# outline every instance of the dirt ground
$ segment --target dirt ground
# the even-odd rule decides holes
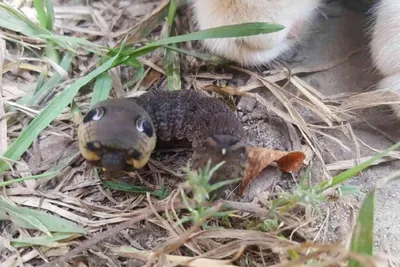
[[[45,196],[43,209],[52,210],[62,216],[96,230],[107,225],[108,221],[121,222],[125,220],[131,210],[145,198],[136,196],[130,200],[123,198],[124,193],[111,195],[109,190],[103,189],[90,167],[79,160],[79,153],[72,125],[61,124],[42,135],[23,159],[31,170],[50,170],[56,165],[75,163],[63,171],[64,176],[47,181],[27,181],[25,187],[17,186],[6,191],[11,200],[16,203],[34,207],[41,205],[41,198]],[[318,19],[310,30],[310,35],[298,48],[295,53],[285,56],[282,62],[293,70],[303,69],[302,73],[296,75],[319,91],[320,97],[325,99],[325,103],[344,103],[352,94],[371,91],[381,78],[371,66],[367,45],[366,28],[366,18],[363,13],[349,10],[332,1],[320,10]],[[316,141],[320,146],[320,151],[327,168],[333,175],[345,169],[346,161],[373,155],[400,140],[400,123],[391,117],[390,111],[381,107],[354,111],[362,120],[353,118],[351,130],[346,126],[321,130],[325,134],[316,134]],[[331,242],[342,241],[348,244],[357,211],[366,193],[379,179],[400,168],[400,161],[392,161],[373,166],[347,183],[360,186],[361,192],[353,196],[345,196],[324,206],[323,215],[319,218],[318,229],[311,236],[318,241]],[[262,146],[285,151],[302,149],[311,150],[310,145],[301,140],[298,131],[264,105],[244,96],[238,103],[238,115],[245,127],[250,145]],[[394,183],[378,192],[376,207],[375,243],[377,252],[398,256],[400,252],[400,183]],[[243,201],[256,201],[262,198],[266,191],[290,190],[297,182],[297,176],[282,173],[274,167],[268,167],[251,184]],[[224,80],[229,85],[239,90],[247,90],[251,88],[265,99],[273,106],[279,106],[278,102],[267,88],[260,86],[252,86],[258,82],[243,76],[227,68],[221,73],[212,72],[216,80]],[[145,227],[122,233],[126,238],[130,232],[130,245],[139,248],[152,249],[167,234],[148,222]],[[161,154],[160,158],[164,165],[168,161],[173,175],[181,176],[180,168],[185,166],[187,158],[182,156],[171,159]],[[138,21],[133,13],[147,14],[157,6],[159,2],[151,0],[143,4],[130,6],[132,13],[132,25]],[[321,163],[314,157],[311,180],[317,182],[326,179]],[[184,73],[185,85],[190,84],[198,87],[213,82],[197,81],[193,73]],[[318,123],[320,119],[314,116],[309,110],[299,108],[300,114],[307,122]],[[157,185],[165,183],[172,185],[177,181],[163,179],[157,175]],[[0,224],[3,233],[9,233],[10,224]],[[298,95],[296,86],[288,85],[284,88]],[[83,1],[69,1],[68,5],[81,5]],[[9,88],[18,88],[19,84],[10,82]],[[83,207],[93,211],[93,215],[88,215]],[[268,73],[269,69],[253,70]],[[347,116],[336,107],[340,115]],[[16,167],[23,171],[26,166]],[[231,75],[233,79],[222,78]],[[68,212],[57,207],[65,207]],[[119,197],[125,201],[118,202]],[[164,87],[165,83],[156,86]],[[158,166],[152,165],[153,170]]]

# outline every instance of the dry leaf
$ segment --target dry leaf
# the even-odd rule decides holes
[[[286,172],[295,172],[299,170],[302,166],[305,158],[306,157],[304,153],[300,151],[286,152],[259,147],[248,147],[248,161],[249,165],[246,174],[242,180],[242,185],[241,194],[243,194],[244,190],[253,179],[265,168],[272,163],[276,161],[280,169]]]
[[[243,92],[228,86],[224,87],[213,85],[208,85],[203,88],[207,91],[210,92],[212,92],[213,91],[221,95],[226,97],[227,96],[246,96],[250,95],[246,92]]]
[[[161,79],[162,75],[163,74],[155,70],[151,69],[148,73],[144,78],[140,87],[141,92],[142,91],[146,91],[147,90],[157,82]]]

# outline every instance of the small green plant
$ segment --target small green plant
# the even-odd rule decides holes
[[[337,190],[339,194],[359,192],[359,188],[352,186],[339,186],[342,184],[355,176],[367,168],[375,161],[385,156],[390,152],[399,148],[400,142],[389,148],[366,161],[333,177],[329,180],[323,181],[316,185],[307,185],[305,181],[309,178],[310,172],[310,166],[300,180],[299,185],[292,193],[281,193],[277,199],[272,201],[271,215],[275,220],[269,220],[266,222],[279,222],[277,214],[278,212],[282,214],[299,205],[310,205],[314,209],[318,209],[318,205],[322,202],[328,200],[325,196],[327,190],[338,186]],[[352,236],[350,251],[358,255],[357,259],[349,256],[348,267],[358,267],[365,266],[361,260],[372,260],[374,243],[374,220],[376,191],[381,188],[394,181],[400,180],[400,172],[396,172],[392,176],[378,180],[377,184],[366,196],[362,204]],[[266,225],[258,224],[260,230],[270,230],[272,225],[267,223]]]
[[[400,147],[400,143],[397,143],[389,148],[366,161],[333,177],[329,180],[325,180],[315,185],[311,185],[307,182],[310,176],[311,164],[307,169],[300,179],[298,187],[292,193],[286,193],[286,192],[279,194],[278,198],[272,201],[271,210],[271,215],[275,217],[275,213],[279,212],[283,213],[299,205],[311,205],[314,210],[318,210],[318,206],[321,202],[326,201],[326,194],[327,190],[336,187],[339,195],[345,193],[354,193],[359,191],[359,187],[347,186],[339,186],[370,166],[377,160],[385,156],[390,152],[399,148]]]
[[[208,204],[213,197],[213,193],[227,185],[240,181],[240,178],[210,184],[210,181],[213,175],[225,162],[220,163],[211,168],[211,162],[208,161],[204,169],[194,170],[187,168],[184,170],[187,175],[186,188],[190,188],[192,195],[192,199],[195,204],[195,207],[191,206],[188,196],[181,189],[181,195],[186,207],[190,213],[190,216],[185,217],[179,222],[182,223],[189,221],[202,224],[205,218],[219,218],[232,215],[233,211],[225,211],[223,212],[215,211],[215,207]],[[203,228],[207,228],[207,224],[203,224]]]
[[[303,175],[300,178],[299,183],[296,189],[292,192],[284,192],[279,194],[278,198],[272,201],[271,210],[271,215],[276,218],[276,212],[280,212],[283,213],[300,204],[311,205],[314,210],[318,210],[318,204],[325,200],[325,197],[319,192],[315,186],[309,185],[307,181],[309,180],[312,165],[310,164]]]
[[[254,230],[254,229],[265,232],[274,232],[278,230],[280,221],[276,218],[271,218],[273,219],[256,220],[252,220],[246,225],[246,229],[250,230]]]

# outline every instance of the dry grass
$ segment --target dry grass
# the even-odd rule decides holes
[[[23,228],[9,222],[0,223],[1,266],[42,266],[46,262],[53,267],[56,262],[64,266],[179,266],[296,266],[304,264],[319,266],[346,266],[349,258],[354,257],[367,266],[376,266],[378,259],[354,253],[341,244],[323,244],[313,243],[326,228],[324,213],[318,213],[311,204],[297,200],[293,209],[286,205],[273,207],[280,192],[273,190],[256,203],[227,202],[209,203],[210,213],[204,213],[198,221],[178,223],[182,218],[191,214],[183,198],[178,178],[186,177],[182,170],[187,158],[185,152],[179,151],[157,154],[146,169],[123,179],[135,181],[161,193],[164,186],[173,190],[166,199],[160,200],[161,194],[141,194],[112,190],[102,184],[99,174],[80,157],[76,139],[76,122],[79,118],[76,111],[84,112],[90,107],[93,84],[88,84],[74,99],[75,111],[68,107],[44,130],[18,161],[6,160],[14,166],[3,173],[3,181],[55,172],[51,178],[34,177],[2,188],[2,198],[15,204],[49,212],[79,225],[87,231],[85,235],[75,234],[55,240],[49,245],[24,246],[16,248],[11,240],[42,236],[40,231]],[[352,55],[325,66],[291,69],[277,64],[268,74],[227,65],[224,73],[213,64],[219,60],[202,53],[187,54],[174,52],[172,56],[179,59],[182,88],[207,89],[216,97],[223,97],[230,102],[238,94],[247,96],[265,107],[270,114],[289,124],[291,142],[308,152],[308,160],[322,163],[323,172],[318,182],[332,179],[331,171],[351,168],[367,158],[362,158],[325,164],[321,145],[317,136],[323,135],[345,148],[349,149],[343,142],[328,132],[340,131],[354,141],[354,147],[364,146],[354,134],[350,122],[358,120],[352,110],[394,102],[388,92],[375,92],[334,100],[323,95],[301,79],[300,74],[322,71],[339,65]],[[80,49],[77,56],[71,58],[71,67],[66,70],[47,56],[36,51],[46,45],[41,39],[24,36],[2,28],[0,32],[0,67],[2,71],[0,105],[0,151],[5,152],[8,144],[14,141],[25,127],[57,96],[69,85],[96,68],[99,56]],[[164,20],[170,1],[150,1],[96,1],[87,6],[77,1],[70,8],[64,3],[55,7],[55,31],[61,35],[77,37],[102,46],[113,47],[122,42],[136,46],[168,36],[168,23]],[[156,87],[166,88],[170,85],[163,59],[163,49],[142,57],[143,71],[121,65],[109,71],[112,97],[133,96]],[[31,101],[32,92],[41,84],[44,76],[53,77],[57,74],[61,76],[57,85]],[[176,32],[181,34],[193,31],[188,16],[180,16],[176,21]],[[239,72],[251,78],[233,91],[230,82]],[[180,43],[179,48],[190,51],[201,47],[197,42]],[[269,90],[273,97],[265,98],[251,91],[258,88]],[[25,4],[23,10],[35,21],[35,9]],[[236,210],[231,214],[212,219],[215,213],[224,210]],[[400,159],[399,152],[391,152],[383,161]],[[308,110],[317,118],[311,121],[303,116],[302,109]],[[285,90],[289,82],[297,90]],[[301,145],[299,140],[304,140],[306,145]],[[246,125],[247,129],[258,126]],[[21,1],[12,1],[15,6]],[[191,202],[192,207],[198,204]]]

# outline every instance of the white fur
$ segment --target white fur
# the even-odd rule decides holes
[[[372,30],[371,49],[371,55],[374,66],[386,77],[378,84],[378,89],[390,89],[399,94],[400,94],[400,0],[382,0],[374,6],[372,11],[374,12],[375,20]],[[393,109],[398,117],[400,117],[400,105],[393,105]]]
[[[245,66],[255,66],[269,63],[294,46],[301,39],[307,28],[307,24],[322,0],[194,0],[194,11],[198,26],[200,30],[229,25],[253,22],[259,22],[276,23],[285,26],[284,30],[277,32],[268,34],[239,38],[211,39],[204,41],[205,46],[214,54],[221,56]]]
[[[379,84],[379,89],[390,89],[398,94],[400,99],[400,72],[399,72],[387,76],[382,79]],[[400,118],[400,105],[398,104],[392,104],[391,107],[395,114],[397,118]]]
[[[241,38],[212,39],[204,41],[205,47],[212,53],[226,58],[245,66],[253,66],[266,65],[293,47],[299,41],[306,31],[315,11],[321,3],[321,0],[192,0],[198,28],[202,30],[222,26],[252,22],[268,22],[280,24],[286,26],[284,30],[274,33]],[[371,44],[370,42],[372,60],[375,67],[384,75],[384,79],[378,84],[378,89],[390,89],[400,95],[400,0],[380,0],[372,9],[375,20],[372,27]],[[400,118],[400,105],[393,105],[394,110]]]

